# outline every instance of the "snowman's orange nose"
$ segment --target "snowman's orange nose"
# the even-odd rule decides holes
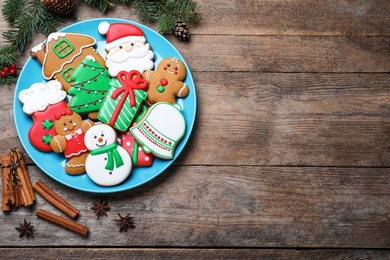
[[[102,142],[103,140],[102,136],[101,138],[100,136],[98,139],[98,142]]]

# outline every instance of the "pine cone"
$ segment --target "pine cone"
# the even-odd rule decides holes
[[[67,15],[73,11],[75,5],[74,0],[41,0],[42,3],[51,11],[59,15]]]
[[[188,40],[190,36],[190,33],[186,24],[180,20],[178,18],[175,22],[174,32],[176,36],[177,37],[181,40],[184,41]]]

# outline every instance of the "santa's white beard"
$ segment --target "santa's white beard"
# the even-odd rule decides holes
[[[120,50],[113,55],[107,55],[106,65],[108,69],[109,73],[111,77],[116,77],[120,71],[126,71],[128,72],[132,70],[137,70],[142,74],[146,70],[153,69],[154,65],[153,60],[154,54],[149,48],[149,44],[145,44],[143,47],[139,47],[133,48],[129,53],[124,50]]]

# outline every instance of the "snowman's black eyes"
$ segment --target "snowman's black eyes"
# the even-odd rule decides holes
[[[104,137],[104,134],[101,134],[101,137]]]
[[[134,43],[129,44],[132,46],[134,46]]]
[[[95,134],[94,138],[97,139],[97,136]]]
[[[123,48],[121,44],[119,47],[119,49],[122,49]]]

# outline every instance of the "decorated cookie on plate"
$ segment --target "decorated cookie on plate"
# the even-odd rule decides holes
[[[68,161],[65,165],[65,170],[68,174],[77,175],[85,173],[85,161],[88,154],[88,150],[84,142],[85,132],[95,124],[89,120],[83,121],[80,115],[67,108],[67,109],[57,112],[54,125],[57,135],[50,140],[50,145],[55,153],[64,153],[65,157]]]
[[[185,118],[181,112],[178,104],[173,105],[165,102],[159,102],[149,108],[145,116],[134,126],[130,128],[130,131],[139,144],[140,144],[145,152],[150,153],[162,159],[173,159],[175,150],[176,147],[185,134],[186,128]]]
[[[160,102],[166,102],[172,104],[176,103],[176,97],[183,98],[187,96],[189,92],[189,87],[183,82],[186,76],[186,68],[183,62],[182,62],[176,58],[165,58],[159,63],[156,71],[152,71],[150,70],[144,73],[143,76],[148,83],[147,98],[147,103],[151,105]]]
[[[89,55],[95,58],[99,63],[103,64],[106,62],[94,48],[96,41],[93,37],[83,34],[59,32],[54,32],[49,35],[45,43],[40,44],[32,48],[30,55],[38,61],[42,66],[42,71],[43,77],[47,80],[54,79],[58,80],[66,91],[67,91],[73,83],[72,76],[74,70],[81,62],[85,57]]]
[[[85,143],[90,152],[86,161],[86,172],[93,182],[101,186],[113,186],[122,182],[130,175],[132,168],[132,162],[129,153],[123,148],[117,145],[117,135],[115,131],[111,126],[104,124],[97,124],[88,130],[85,136]]]
[[[132,70],[138,70],[141,74],[146,70],[153,69],[154,65],[153,59],[155,54],[151,50],[151,46],[146,41],[143,31],[138,27],[134,25],[125,23],[116,23],[110,24],[107,22],[101,22],[98,27],[99,33],[106,36],[106,44],[105,48],[107,52],[106,59],[106,66],[108,69],[111,77],[116,77],[120,71],[130,72]]]
[[[140,73],[136,70],[129,71],[131,72],[122,71],[118,73],[118,77],[111,79],[109,91],[98,113],[98,119],[102,122],[107,124],[113,127],[120,132],[126,132],[142,107],[147,95],[145,91],[149,84],[143,79]]]
[[[151,166],[153,162],[154,157],[152,153],[148,153],[143,150],[142,146],[140,146],[133,136],[129,130],[125,131],[127,132],[121,133],[121,145],[130,155],[132,160],[133,166]],[[146,105],[144,105],[141,110],[138,114],[136,119],[132,125],[136,125],[142,118],[146,113],[148,109]]]
[[[75,70],[72,76],[73,83],[67,92],[73,96],[70,100],[69,104],[70,109],[79,114],[88,114],[88,117],[92,119],[97,119],[97,115],[100,108],[108,91],[110,79],[108,72],[92,55],[88,55]]]
[[[28,133],[29,140],[36,149],[47,152],[52,150],[50,144],[51,138],[57,134],[54,127],[55,116],[57,112],[67,109],[67,105],[65,101],[66,97],[66,92],[62,90],[62,87],[60,82],[53,80],[46,83],[36,83],[32,85],[27,89],[21,91],[18,96],[19,101],[23,104],[23,112],[33,118],[33,123]]]

